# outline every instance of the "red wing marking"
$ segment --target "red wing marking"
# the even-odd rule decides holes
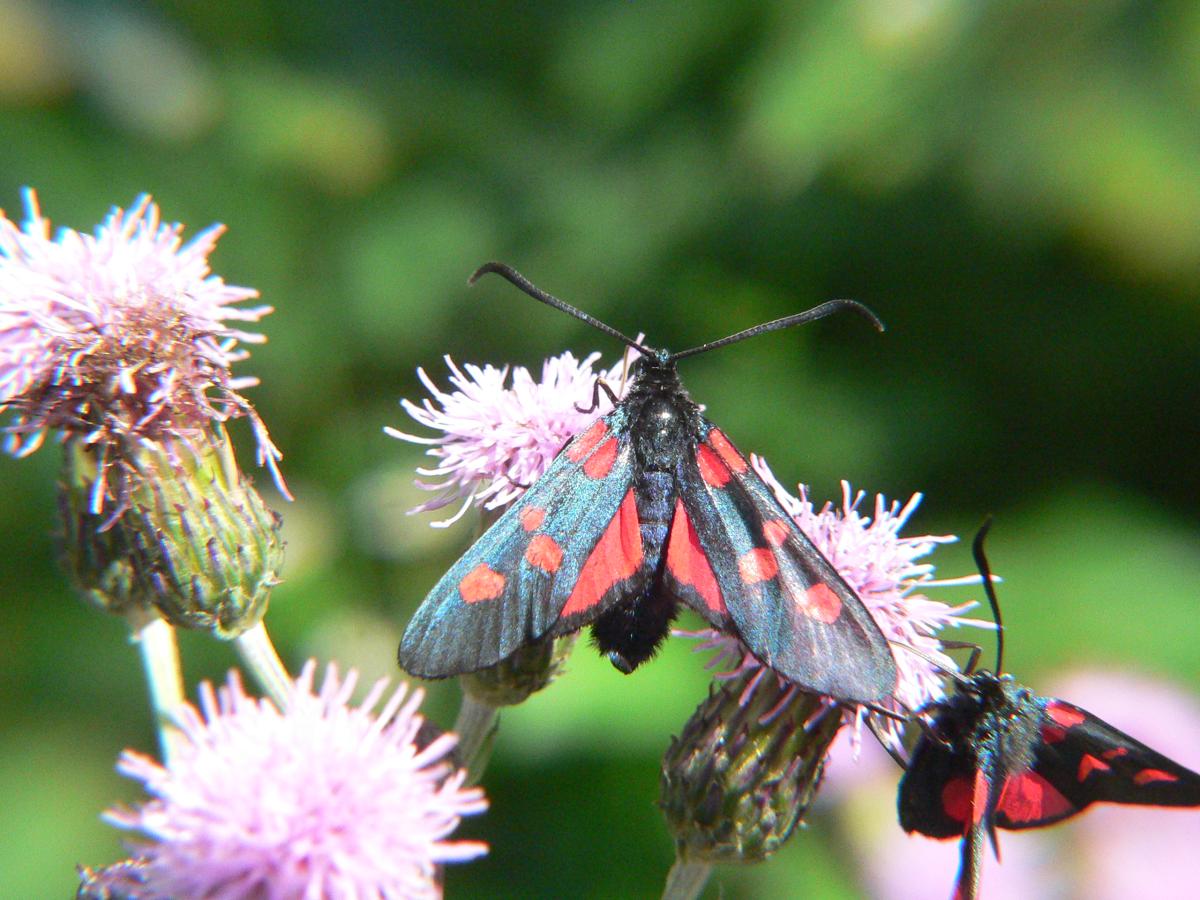
[[[1004,785],[999,799],[998,808],[1014,823],[1026,823],[1062,817],[1077,811],[1077,807],[1040,775],[1032,770],[1022,774],[1009,777]]]
[[[1124,747],[1118,746],[1110,749],[1101,754],[1102,758],[1106,760],[1112,760],[1124,756],[1128,753],[1128,749]]]
[[[987,805],[989,785],[987,778],[982,769],[977,769],[975,773],[972,797],[971,821],[976,824],[980,823],[987,811]]]
[[[1155,782],[1174,782],[1179,780],[1177,776],[1161,770],[1153,769],[1144,769],[1133,776],[1133,780],[1136,785],[1141,786]]]
[[[755,548],[742,555],[738,560],[738,568],[741,579],[747,586],[770,580],[776,577],[778,573],[778,564],[772,551],[764,548]]]
[[[538,534],[533,537],[525,554],[526,561],[531,565],[549,573],[553,573],[557,571],[561,564],[563,556],[563,550],[553,538],[546,534]]]
[[[579,462],[596,446],[607,432],[607,426],[602,419],[595,422],[572,442],[566,452],[567,457],[573,462]]]
[[[693,587],[710,610],[721,616],[727,615],[727,610],[710,564],[701,546],[696,532],[685,510],[682,500],[677,498],[672,525],[668,538],[666,554],[666,566],[669,573],[681,584]]]
[[[958,776],[947,781],[943,788],[941,797],[943,810],[948,817],[954,820],[965,824],[971,816],[972,798],[972,788],[966,777]]]
[[[732,476],[728,468],[714,451],[705,444],[698,444],[697,449],[697,461],[702,480],[711,487],[722,488],[728,483]]]
[[[1067,730],[1057,725],[1048,723],[1043,723],[1040,730],[1042,739],[1046,744],[1055,744],[1065,739]]]
[[[505,576],[493,570],[485,563],[480,563],[467,574],[459,583],[459,591],[465,603],[474,603],[499,598],[503,592],[505,584]]]
[[[1049,744],[1055,744],[1065,739],[1067,731],[1085,721],[1085,715],[1078,710],[1057,702],[1052,701],[1046,704],[1045,711],[1051,722],[1043,722],[1041,728],[1041,734],[1043,741]]]
[[[791,532],[791,526],[784,519],[772,519],[765,522],[763,528],[763,533],[764,537],[769,544],[774,547],[779,547],[785,542]]]
[[[1077,773],[1077,781],[1083,783],[1093,771],[1106,771],[1111,770],[1111,766],[1102,760],[1090,754],[1084,754],[1080,761]]]
[[[616,438],[610,438],[582,465],[584,474],[593,479],[601,479],[608,475],[612,468],[617,456],[618,442]]]
[[[807,588],[803,597],[797,598],[796,607],[801,613],[808,617],[826,624],[834,623],[840,616],[843,604],[841,600],[825,582],[818,582]]]
[[[531,532],[536,530],[541,524],[544,519],[546,512],[544,508],[533,506],[528,506],[520,512],[519,516],[522,527],[527,531]]]
[[[1086,717],[1081,711],[1053,701],[1047,704],[1046,709],[1047,714],[1057,723],[1067,729],[1074,727],[1084,722]]]
[[[716,451],[727,467],[736,474],[742,474],[748,470],[748,465],[745,460],[724,434],[714,427],[710,429],[706,440]]]
[[[609,589],[618,582],[633,575],[643,563],[643,551],[635,498],[632,488],[626,495],[614,517],[584,563],[574,587],[560,615],[566,616],[583,611],[599,603]]]

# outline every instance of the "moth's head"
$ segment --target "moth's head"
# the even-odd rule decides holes
[[[630,371],[632,376],[647,375],[653,375],[659,373],[673,373],[675,369],[675,364],[668,350],[647,348],[644,352],[635,359],[631,366]]]

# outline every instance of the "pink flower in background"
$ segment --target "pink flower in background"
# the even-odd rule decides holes
[[[454,391],[442,392],[422,368],[417,370],[419,378],[433,396],[419,405],[404,399],[400,404],[418,424],[443,433],[435,437],[418,437],[389,427],[384,431],[399,439],[428,446],[427,454],[438,461],[435,467],[418,469],[419,475],[441,480],[420,486],[440,494],[412,511],[421,512],[460,503],[460,507],[449,519],[434,524],[445,526],[457,521],[473,503],[491,511],[508,505],[544,473],[566,442],[598,417],[607,414],[613,407],[605,392],[599,391],[599,407],[587,413],[579,410],[591,408],[598,376],[621,398],[627,390],[628,357],[608,370],[592,370],[601,355],[596,352],[578,361],[570,352],[545,360],[540,381],[536,381],[528,369],[518,366],[511,369],[511,385],[506,385],[510,369],[466,364],[461,369],[445,356]]]
[[[945,671],[957,671],[957,663],[945,653],[937,636],[941,629],[966,625],[991,629],[992,623],[961,616],[976,603],[951,606],[924,595],[926,589],[979,583],[979,575],[955,579],[935,579],[933,563],[917,562],[941,545],[958,540],[953,536],[929,536],[900,537],[899,533],[922,499],[917,493],[903,506],[877,494],[872,515],[863,515],[859,509],[866,495],[844,482],[841,507],[827,503],[818,511],[801,487],[799,499],[786,492],[762,458],[751,456],[756,471],[772,489],[786,512],[829,560],[872,613],[886,638],[892,642],[899,675],[894,700],[882,705],[901,711],[914,710],[945,695],[943,680]],[[732,660],[738,674],[760,665],[735,638],[715,632],[702,632],[701,649],[717,649],[712,665]],[[894,749],[900,749],[901,729],[895,720],[876,716],[881,737]],[[852,713],[861,722],[862,710]]]
[[[481,789],[464,787],[465,771],[455,771],[446,759],[457,739],[447,733],[420,747],[423,718],[416,712],[423,693],[402,686],[384,702],[387,680],[378,681],[358,706],[349,705],[358,678],[352,670],[343,680],[330,665],[319,691],[313,692],[316,664],[310,660],[294,685],[285,710],[246,694],[235,671],[218,693],[207,682],[201,686],[201,710],[186,706],[178,721],[186,739],[166,766],[131,750],[121,756],[119,771],[142,782],[153,798],[133,809],[109,810],[106,820],[145,837],[134,845],[146,897],[279,898],[435,898],[442,895],[436,869],[440,864],[474,859],[487,851],[481,842],[447,840],[464,816],[482,812],[487,805]]]
[[[183,438],[209,424],[243,416],[249,418],[257,438],[259,462],[268,466],[283,489],[276,464],[281,455],[253,407],[239,392],[258,380],[232,377],[231,366],[248,355],[238,344],[264,342],[262,335],[242,330],[234,323],[258,321],[272,310],[267,306],[239,307],[233,304],[259,296],[256,290],[228,285],[210,271],[207,258],[225,228],[216,224],[182,245],[182,225],[161,223],[158,207],[144,194],[126,211],[116,208],[91,236],[63,227],[52,240],[49,220],[41,215],[34,190],[25,192],[27,219],[20,228],[0,212],[0,411],[12,413],[7,450],[19,456],[33,452],[54,429],[81,435],[103,449],[127,440]]]

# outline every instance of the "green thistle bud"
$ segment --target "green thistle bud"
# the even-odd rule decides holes
[[[819,696],[801,690],[757,669],[719,685],[700,706],[665,753],[660,802],[675,839],[678,859],[705,862],[756,862],[765,859],[785,842],[804,815],[819,785],[827,752],[841,724],[841,712]]]
[[[460,681],[463,691],[480,702],[492,707],[499,707],[520,704],[533,694],[545,688],[561,674],[575,642],[576,634],[560,638],[546,638],[523,646],[514,654],[495,666],[473,673],[461,676]]]
[[[256,624],[265,612],[270,588],[277,584],[282,555],[278,520],[237,467],[226,435],[219,429],[183,444],[143,441],[127,446],[121,460],[98,460],[94,450],[77,438],[67,441],[60,504],[63,520],[63,556],[67,569],[86,598],[99,607],[116,613],[153,606],[173,625],[210,631],[230,639]],[[101,505],[92,501],[103,494]]]

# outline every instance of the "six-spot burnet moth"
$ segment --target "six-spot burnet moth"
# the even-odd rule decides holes
[[[904,830],[942,839],[962,838],[960,869],[953,898],[971,900],[978,896],[984,839],[987,835],[998,857],[995,828],[1023,829],[1049,825],[1077,814],[1094,802],[1185,807],[1200,806],[1200,777],[1086,711],[1060,699],[1040,697],[1002,673],[1003,635],[999,608],[983,546],[986,524],[975,539],[974,552],[997,625],[998,643],[996,672],[974,671],[975,653],[953,697],[925,708],[918,713],[931,721],[915,745],[898,793],[899,819]]]
[[[759,334],[812,321],[842,309],[858,312],[883,330],[875,315],[855,301],[837,300],[680,353],[651,349],[543,291],[505,264],[486,263],[469,280],[498,273],[535,299],[581,319],[638,351],[629,392],[614,409],[571,440],[546,471],[435,585],[407,627],[399,651],[400,665],[412,675],[437,679],[495,666],[529,641],[564,635],[591,624],[595,643],[617,668],[628,673],[654,654],[682,602],[714,627],[735,634],[761,662],[803,687],[847,701],[874,701],[892,694],[897,674],[889,645],[863,603],[780,506],[769,489],[725,435],[702,416],[677,377],[675,361]]]

